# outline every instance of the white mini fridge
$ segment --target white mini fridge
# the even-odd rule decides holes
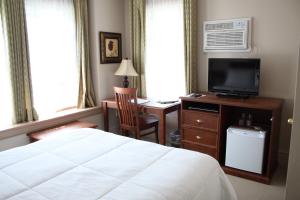
[[[225,164],[226,166],[243,170],[260,174],[262,174],[263,167],[264,147],[266,135],[266,131],[253,130],[235,127],[228,127],[227,132],[226,151]]]

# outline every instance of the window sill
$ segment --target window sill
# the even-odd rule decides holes
[[[80,109],[76,109],[66,110],[58,113],[54,116],[50,118],[38,120],[38,121],[29,122],[15,125],[0,130],[0,140],[3,139],[15,136],[17,135],[26,134],[30,132],[41,130],[46,128],[55,126],[72,121],[78,120],[78,119],[102,113],[102,108],[100,107],[94,107],[92,108]]]

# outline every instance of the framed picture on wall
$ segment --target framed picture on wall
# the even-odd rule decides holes
[[[101,64],[112,63],[120,63],[122,59],[122,47],[121,34],[119,33],[103,32],[99,32],[100,44],[100,62]]]

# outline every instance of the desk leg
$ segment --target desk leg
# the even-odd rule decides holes
[[[103,110],[104,124],[104,131],[109,131],[109,118],[108,107],[106,102],[103,102],[102,105]]]
[[[159,143],[163,145],[166,145],[166,114],[163,112],[160,113],[159,126]]]

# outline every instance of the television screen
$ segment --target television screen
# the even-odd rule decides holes
[[[258,95],[259,89],[260,64],[260,59],[251,59],[229,58],[210,58],[208,66],[209,67],[208,82],[208,90],[211,92],[227,95],[250,96],[254,96]]]

